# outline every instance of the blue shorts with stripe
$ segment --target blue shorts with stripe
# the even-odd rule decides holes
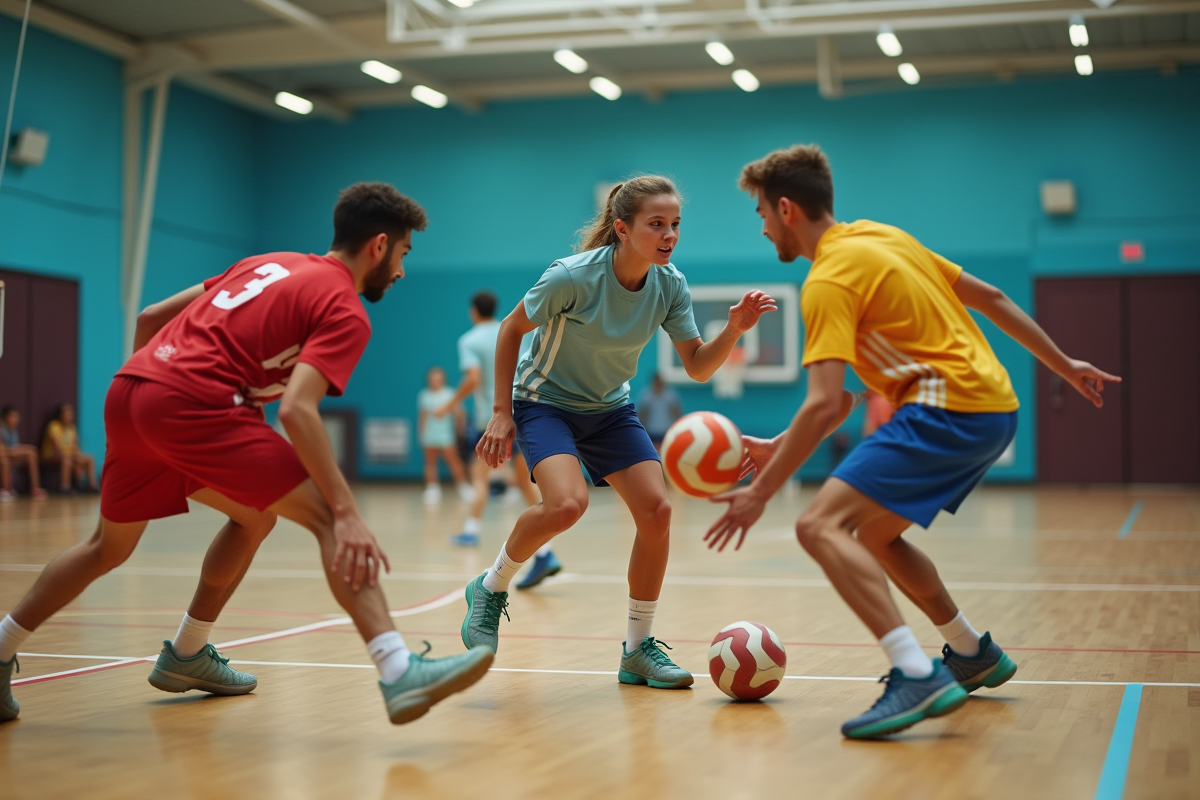
[[[941,509],[954,513],[1012,441],[1017,427],[1017,413],[972,413],[956,412],[914,403],[902,406],[889,421],[856,447],[832,474],[899,516],[927,528]]]
[[[659,455],[637,415],[634,404],[629,403],[606,412],[584,414],[570,411],[542,402],[513,400],[513,417],[517,429],[514,446],[518,445],[525,454],[530,474],[539,462],[552,455],[567,454],[575,456],[582,464],[595,486],[608,486],[605,477],[644,461],[660,461]]]

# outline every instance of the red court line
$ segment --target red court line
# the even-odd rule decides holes
[[[169,630],[177,627],[175,622],[159,624],[141,623],[111,623],[76,620],[52,620],[43,623],[43,627],[93,627],[116,628]],[[270,631],[274,629],[263,626],[232,626],[220,625],[220,631],[240,631],[257,632]]]

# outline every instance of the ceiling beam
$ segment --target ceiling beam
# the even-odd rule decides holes
[[[37,2],[30,8],[30,24],[123,60],[135,58],[142,52],[140,44],[131,38],[95,25],[74,15],[48,8]],[[23,18],[25,7],[23,0],[0,0],[0,13],[19,19]]]

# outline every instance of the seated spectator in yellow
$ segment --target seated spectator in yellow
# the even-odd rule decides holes
[[[74,408],[70,403],[64,403],[57,407],[54,418],[47,424],[42,442],[41,454],[42,460],[48,464],[58,464],[60,468],[61,492],[68,493],[73,491],[76,483],[82,491],[97,492],[94,457],[79,450]]]

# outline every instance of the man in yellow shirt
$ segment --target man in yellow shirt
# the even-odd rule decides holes
[[[896,409],[895,417],[858,446],[837,468],[795,525],[799,542],[822,567],[834,587],[878,639],[892,664],[883,696],[869,711],[843,724],[842,733],[851,739],[883,736],[959,708],[975,688],[999,686],[1015,674],[1016,666],[986,634],[978,635],[951,598],[930,559],[901,535],[914,523],[927,527],[941,509],[953,513],[1014,438],[1018,403],[1008,375],[967,309],[977,309],[1100,408],[1104,383],[1121,381],[1087,363],[1068,358],[1035,322],[998,289],[966,273],[901,230],[870,221],[838,223],[833,216],[833,184],[827,159],[817,146],[798,146],[776,151],[744,168],[739,185],[757,198],[764,231],[785,263],[803,257],[814,261],[800,298],[806,334],[803,364],[809,370],[808,396],[787,431],[769,441],[745,437],[751,465],[758,473],[750,486],[712,498],[730,507],[705,536],[711,546],[725,547],[736,535],[738,548],[771,497],[851,411],[859,399],[843,389],[848,364],[869,388],[885,396]],[[946,640],[942,659],[928,659],[890,596],[887,577],[930,618]]]

